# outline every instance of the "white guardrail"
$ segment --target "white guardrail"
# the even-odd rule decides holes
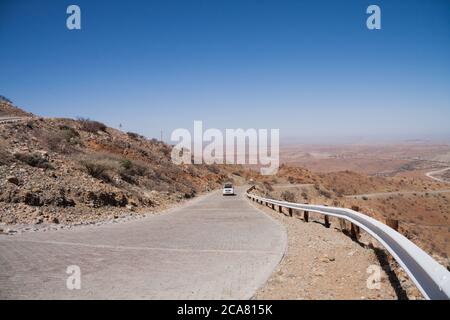
[[[294,203],[264,198],[249,193],[250,189],[246,194],[248,198],[261,203],[276,205],[282,208],[286,208],[294,210],[301,210],[305,212],[313,212],[346,220],[366,231],[370,235],[381,243],[405,271],[426,299],[446,300],[450,300],[450,272],[420,248],[404,236],[388,226],[373,218],[350,209],[317,205],[313,205]]]

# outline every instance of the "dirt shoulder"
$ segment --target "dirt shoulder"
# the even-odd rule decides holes
[[[311,212],[308,224],[299,216],[290,217],[268,208],[252,202],[252,204],[281,223],[286,227],[288,235],[288,248],[284,258],[267,283],[255,294],[255,299],[416,299],[422,299],[421,295],[404,273],[399,269],[394,261],[386,256],[384,250],[372,248],[372,240],[363,234],[359,242],[353,241],[339,229],[339,225],[331,219],[331,227],[326,229],[319,215],[315,217]],[[381,277],[379,289],[369,289],[366,284],[370,274],[367,270],[372,266],[381,266]]]
[[[210,190],[199,194],[193,198],[187,199],[183,199],[177,202],[169,202],[151,210],[112,212],[111,215],[103,217],[98,217],[97,220],[87,221],[82,221],[68,224],[68,223],[57,224],[53,223],[29,224],[16,224],[12,225],[8,224],[0,223],[0,234],[15,235],[30,232],[46,232],[64,229],[69,230],[90,227],[96,227],[110,224],[114,224],[128,222],[136,220],[141,220],[152,216],[166,214],[170,213],[184,206],[192,204],[199,201],[210,194],[218,192],[218,188],[214,190]]]

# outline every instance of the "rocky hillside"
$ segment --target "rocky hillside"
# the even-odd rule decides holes
[[[52,119],[33,116],[3,101],[0,111],[8,115],[26,115],[30,117],[21,122],[0,125],[0,224],[67,224],[92,222],[115,218],[125,215],[162,209],[173,203],[192,197],[199,193],[220,187],[224,181],[243,181],[250,176],[251,172],[240,167],[233,167],[213,165],[174,165],[170,160],[171,146],[154,139],[150,140],[136,133],[126,133],[110,128],[99,122],[83,119]]]
[[[171,146],[154,139],[150,140],[138,134],[130,132],[126,133],[110,128],[99,122],[86,119],[54,119],[37,117],[13,106],[9,101],[0,100],[0,113],[6,116],[24,116],[24,121],[0,124],[0,224],[31,224],[35,225],[72,224],[95,222],[160,210],[184,199],[189,199],[202,192],[220,187],[226,181],[244,183],[252,179],[258,184],[258,192],[267,196],[288,201],[348,207],[353,207],[382,221],[386,218],[398,219],[403,232],[430,252],[436,252],[447,258],[450,253],[450,239],[448,235],[448,226],[450,221],[448,184],[437,182],[426,177],[422,179],[411,177],[373,177],[349,171],[322,173],[315,173],[301,167],[281,166],[276,176],[259,176],[256,172],[239,166],[210,165],[174,165],[170,158]]]
[[[0,95],[0,117],[12,116],[17,117],[25,117],[32,116],[32,114],[24,111],[14,106],[11,101],[4,97]]]
[[[277,176],[264,178],[263,182],[257,182],[256,192],[261,195],[287,201],[352,208],[384,222],[387,218],[399,220],[399,231],[431,254],[441,256],[445,261],[444,265],[450,265],[450,239],[449,235],[450,215],[450,193],[448,184],[433,181],[424,175],[423,178],[397,177],[374,177],[347,171],[324,173],[315,173],[301,167],[281,166]]]

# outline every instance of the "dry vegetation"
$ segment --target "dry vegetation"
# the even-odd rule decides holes
[[[443,259],[445,265],[450,265],[450,185],[425,178],[407,177],[395,177],[389,178],[368,176],[348,171],[317,174],[303,168],[286,166],[282,166],[277,176],[268,178],[261,182],[257,182],[257,192],[265,196],[288,201],[315,204],[324,204],[352,208],[358,208],[359,211],[383,221],[387,218],[399,219],[401,232],[431,254],[436,255]]]
[[[0,125],[0,223],[13,224],[25,224],[68,223],[93,222],[112,218],[127,214],[134,214],[162,209],[173,203],[192,197],[202,192],[220,187],[224,181],[242,182],[255,174],[240,167],[233,167],[213,165],[186,165],[180,166],[173,164],[170,157],[172,147],[154,139],[150,140],[136,133],[125,133],[108,127],[100,122],[87,119],[45,119],[37,117],[30,117],[24,121]],[[2,102],[0,108],[2,113],[28,114],[12,106],[8,103]]]
[[[283,165],[276,176],[259,176],[254,172],[238,166],[198,165],[176,166],[170,160],[171,146],[153,139],[149,140],[139,134],[131,132],[126,133],[110,128],[99,122],[87,119],[46,119],[35,117],[4,102],[0,102],[0,114],[22,115],[29,117],[26,121],[0,125],[0,223],[14,224],[21,223],[71,223],[97,221],[135,212],[146,212],[160,209],[178,201],[193,197],[202,192],[220,187],[225,180],[243,184],[251,178],[258,183],[258,193],[292,202],[314,203],[350,207],[357,206],[361,211],[378,219],[393,218],[400,220],[400,227],[402,232],[429,252],[448,259],[450,252],[450,194],[438,190],[450,189],[450,185],[431,180],[423,175],[424,171],[404,171],[392,177],[371,176],[346,170],[338,172],[315,173],[304,168]],[[404,156],[408,148],[401,148],[395,156]]]

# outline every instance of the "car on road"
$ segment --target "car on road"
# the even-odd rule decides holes
[[[223,193],[224,197],[226,195],[235,195],[233,185],[230,183],[225,183],[223,189]]]

